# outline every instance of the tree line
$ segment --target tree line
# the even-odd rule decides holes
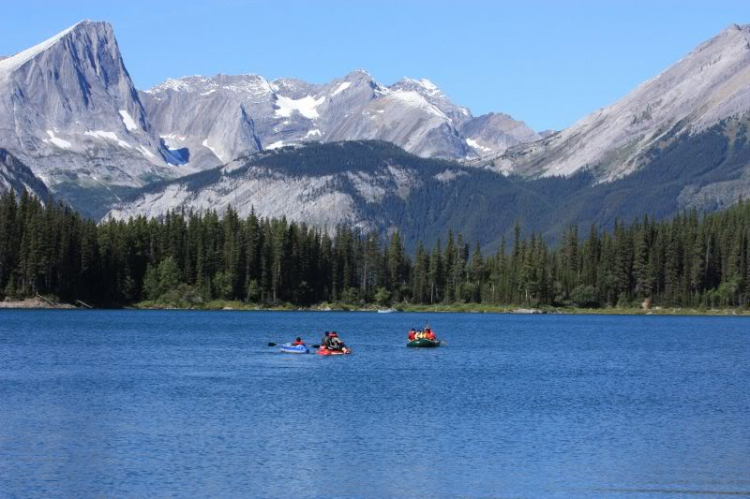
[[[64,301],[80,300],[100,306],[121,306],[145,300],[184,306],[199,305],[211,300],[235,300],[268,305],[288,303],[303,306],[327,302],[388,305],[472,303],[592,307],[639,306],[645,299],[658,306],[747,307],[750,302],[750,202],[742,202],[724,211],[702,216],[693,211],[663,222],[645,218],[629,225],[618,222],[610,232],[592,226],[583,236],[572,226],[554,248],[538,234],[524,234],[517,224],[513,236],[491,253],[451,232],[430,248],[419,242],[413,252],[408,252],[398,231],[387,235],[341,226],[330,232],[283,219],[265,219],[252,214],[243,219],[231,208],[221,215],[214,212],[173,212],[160,219],[133,218],[127,221],[110,220],[97,224],[60,203],[7,192],[0,196],[0,299],[16,299],[36,295],[54,295]]]

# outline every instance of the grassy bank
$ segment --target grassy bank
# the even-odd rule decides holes
[[[399,312],[424,313],[480,313],[503,314],[554,314],[577,315],[644,315],[695,316],[750,316],[750,309],[742,308],[702,308],[656,307],[649,309],[629,307],[585,308],[563,307],[553,307],[549,306],[537,308],[520,307],[513,305],[500,305],[469,303],[425,305],[413,304],[400,304],[392,306],[392,310]],[[144,310],[185,310],[226,311],[318,311],[323,312],[336,311],[373,312],[386,308],[371,304],[362,306],[346,303],[324,303],[307,307],[302,307],[287,303],[273,305],[227,300],[214,300],[204,303],[192,303],[144,301],[125,307],[111,307]],[[74,305],[35,298],[31,299],[0,301],[0,308],[15,309],[53,308],[68,309],[79,308]]]

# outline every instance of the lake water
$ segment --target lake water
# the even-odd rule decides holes
[[[365,313],[129,311],[0,311],[0,497],[613,497],[750,495],[750,318],[725,318]],[[310,343],[318,343],[324,329],[338,329],[355,354],[338,358],[281,354],[266,344],[288,340],[299,334]],[[405,331],[428,320],[448,345],[429,350],[405,349]]]

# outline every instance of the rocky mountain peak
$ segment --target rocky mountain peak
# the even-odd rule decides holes
[[[750,34],[750,24],[733,24],[728,27],[725,31],[731,32],[732,31],[743,32],[747,34]]]
[[[335,87],[332,93],[338,95],[347,89],[360,87],[378,90],[382,92],[388,92],[387,88],[376,81],[370,73],[363,69],[357,69],[346,74],[343,78],[334,80],[329,85],[335,84]]]
[[[442,95],[442,91],[431,81],[425,78],[420,79],[416,79],[405,77],[400,80],[392,85],[391,84],[391,89],[401,89],[415,91],[423,95],[433,97],[440,95]]]
[[[0,145],[26,164],[51,187],[74,180],[99,186],[118,185],[138,186],[149,176],[169,174],[164,151],[152,134],[150,123],[123,62],[113,30],[109,23],[84,20],[33,47],[20,52],[0,62]]]
[[[273,92],[270,83],[263,77],[255,74],[229,75],[221,73],[210,77],[198,75],[188,76],[175,79],[170,78],[144,92],[154,98],[159,99],[165,98],[167,92],[177,92],[197,94],[203,96],[209,95],[217,91],[224,91],[242,94],[269,94]]]
[[[472,118],[471,113],[468,108],[454,104],[433,82],[425,78],[417,79],[406,77],[400,80],[389,87],[390,91],[418,95],[431,105],[440,111],[453,126],[459,126],[464,122]]]
[[[356,69],[347,73],[343,79],[346,81],[374,81],[373,76],[369,72],[364,69]]]
[[[114,36],[110,25],[105,22],[93,22],[88,20],[84,20],[62,31],[42,42],[32,47],[19,52],[11,56],[4,57],[0,66],[0,78],[7,78],[24,65],[38,57],[43,55],[48,51],[55,48],[74,35],[78,35],[79,38],[96,34],[102,34],[110,41],[114,41]]]

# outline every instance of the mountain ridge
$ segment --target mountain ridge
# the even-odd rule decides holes
[[[474,117],[467,108],[453,104],[447,96],[428,80],[404,78],[389,86],[381,85],[365,70],[357,70],[323,84],[311,84],[298,79],[282,78],[270,81],[258,74],[204,76],[198,75],[169,79],[141,93],[151,116],[174,147],[187,147],[193,151],[209,150],[220,163],[251,152],[310,141],[369,140],[386,140],[420,156],[462,159],[504,150],[509,145],[542,138],[520,121],[504,113],[491,114],[493,131],[481,137],[466,132],[473,121],[484,117]],[[236,118],[217,129],[195,129],[198,113],[212,113],[211,109],[220,109],[222,113],[230,112]],[[245,139],[227,147],[211,137],[217,135],[233,137],[241,135],[241,128],[248,126],[241,118],[243,112],[253,117],[253,127],[244,134]]]
[[[581,169],[593,169],[600,180],[607,181],[623,177],[646,165],[648,158],[643,154],[677,125],[691,132],[700,132],[728,117],[750,113],[750,25],[731,25],[716,36],[699,45],[685,56],[614,103],[589,114],[568,128],[534,143],[511,148],[487,161],[484,166],[498,170],[532,177],[558,175],[570,175]]]

